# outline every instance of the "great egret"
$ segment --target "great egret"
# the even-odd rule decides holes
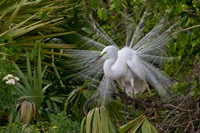
[[[101,53],[101,54],[97,59],[96,61],[100,59],[101,58],[105,59],[105,62],[103,67],[104,73],[106,77],[112,80],[116,80],[121,87],[122,88],[124,89],[125,95],[125,114],[126,112],[126,93],[132,93],[133,97],[134,107],[134,115],[136,116],[135,102],[134,98],[134,94],[139,93],[137,92],[142,92],[145,90],[146,86],[146,84],[145,79],[143,79],[145,75],[138,75],[138,72],[140,71],[135,71],[135,66],[139,63],[138,58],[139,58],[136,53],[135,51],[128,47],[125,47],[118,51],[118,49],[114,46],[109,46],[105,47]]]
[[[103,67],[104,73],[106,77],[112,80],[116,80],[121,87],[125,88],[125,92],[128,93],[133,93],[135,94],[139,92],[144,92],[146,85],[144,77],[146,75],[137,75],[138,71],[136,72],[135,66],[136,66],[138,62],[138,58],[136,52],[128,47],[125,47],[118,51],[116,47],[114,46],[108,46],[106,47],[105,47],[101,53],[101,54],[97,59],[96,61],[100,59],[100,58],[105,59],[105,62]]]
[[[109,95],[115,79],[121,88],[126,94],[134,96],[136,93],[145,91],[146,87],[146,82],[150,83],[157,91],[161,95],[165,96],[169,94],[165,88],[165,87],[171,84],[169,78],[156,66],[162,63],[162,60],[167,59],[172,59],[164,56],[163,57],[165,45],[172,39],[172,30],[174,25],[166,27],[167,24],[166,19],[161,19],[159,23],[148,33],[144,37],[142,34],[145,24],[146,14],[141,19],[135,30],[132,26],[127,28],[127,34],[126,45],[120,50],[114,42],[101,28],[97,23],[94,24],[94,28],[100,36],[100,39],[110,45],[105,46],[105,45],[101,43],[85,37],[82,38],[86,41],[87,46],[92,46],[98,48],[103,49],[102,52],[93,50],[79,51],[71,51],[71,55],[72,54],[79,58],[78,62],[78,69],[83,68],[84,70],[78,73],[80,75],[77,77],[85,77],[82,79],[92,79],[93,83],[98,83],[98,79],[102,77],[102,68],[103,70],[103,77],[98,88],[98,92],[97,93],[101,95],[101,101],[104,105]],[[91,65],[93,61],[97,63],[95,65]],[[98,57],[96,61],[94,61],[95,57]],[[98,60],[102,58],[105,60]]]

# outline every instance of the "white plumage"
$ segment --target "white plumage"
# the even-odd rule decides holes
[[[135,56],[137,56],[135,52],[131,49],[127,47],[125,47],[118,51],[116,47],[114,46],[106,46],[101,53],[102,58],[105,59],[105,62],[103,67],[104,73],[106,77],[112,80],[116,80],[121,87],[121,88],[125,87],[127,93],[129,94],[133,92],[132,89],[133,88],[135,94],[139,92],[143,92],[144,91],[146,86],[145,79],[142,79],[142,75],[141,77],[138,77],[134,71],[133,72],[134,68],[130,68],[134,66],[134,64],[138,62]]]
[[[172,38],[171,33],[173,26],[166,28],[167,23],[165,19],[161,19],[159,23],[148,33],[145,36],[141,35],[145,25],[145,14],[141,19],[136,29],[130,28],[127,29],[126,45],[121,49],[119,49],[112,39],[103,31],[99,25],[95,23],[95,26],[93,27],[100,36],[99,40],[104,40],[101,42],[106,42],[109,46],[95,41],[87,37],[83,37],[83,41],[87,41],[86,45],[89,46],[95,47],[98,49],[104,49],[100,52],[95,50],[77,51],[72,52],[75,56],[79,58],[77,67],[80,68],[81,66],[84,70],[78,73],[80,75],[77,77],[84,79],[88,79],[92,81],[91,84],[96,85],[101,77],[102,79],[98,88],[98,92],[102,98],[102,103],[104,103],[109,96],[111,88],[113,88],[113,81],[116,80],[122,90],[124,86],[127,94],[132,94],[134,88],[134,93],[144,92],[146,88],[146,83],[148,83],[155,88],[160,95],[164,96],[168,95],[166,87],[171,84],[169,79],[157,66],[162,63],[162,59],[163,60],[172,58],[165,57],[160,53],[164,53],[165,47]],[[91,65],[94,60],[99,54],[103,59],[98,61],[95,65]],[[103,70],[103,79],[102,76],[102,68]]]

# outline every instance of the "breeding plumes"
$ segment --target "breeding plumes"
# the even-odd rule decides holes
[[[144,92],[146,88],[146,83],[148,83],[156,89],[159,94],[163,96],[167,96],[168,94],[166,87],[171,84],[169,78],[157,67],[161,64],[163,60],[172,58],[163,56],[165,47],[172,38],[172,30],[173,26],[167,26],[167,19],[161,19],[150,32],[143,36],[142,34],[145,26],[145,20],[148,15],[145,13],[135,29],[129,26],[126,30],[127,35],[126,38],[126,44],[121,50],[114,42],[101,28],[97,23],[92,23],[93,27],[99,35],[97,40],[104,40],[101,42],[105,42],[109,45],[105,45],[100,42],[85,37],[81,38],[86,42],[87,47],[88,46],[96,47],[97,50],[91,50],[71,51],[71,53],[78,58],[81,58],[77,61],[78,65],[77,68],[81,70],[78,74],[79,76],[91,81],[91,85],[95,85],[98,89],[97,94],[99,94],[101,103],[105,104],[106,99],[108,98],[111,93],[113,88],[116,86],[114,81],[117,81],[118,84],[123,91],[130,96],[134,97],[134,93],[135,94],[139,92]]]

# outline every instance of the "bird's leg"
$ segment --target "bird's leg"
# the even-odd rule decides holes
[[[126,92],[125,83],[122,81],[123,86],[124,90],[124,96],[125,94],[124,101],[125,99],[124,105],[125,103],[124,112],[124,116],[123,125],[124,125],[126,120],[126,116],[127,104],[127,97]]]
[[[131,82],[131,84],[133,96],[132,101],[133,99],[132,103],[133,101],[134,112],[134,116],[136,119],[136,101],[134,95],[134,79],[132,77]]]

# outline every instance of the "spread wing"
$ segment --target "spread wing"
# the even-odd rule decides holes
[[[171,83],[168,77],[158,68],[154,65],[146,61],[139,57],[135,51],[133,53],[132,60],[127,61],[128,66],[129,66],[134,73],[141,79],[148,82],[156,89],[159,94],[163,96],[167,96],[168,94],[168,93],[165,87],[171,84]]]
[[[131,69],[139,78],[148,82],[157,90],[160,95],[162,95],[167,96],[168,92],[165,87],[166,87],[172,84],[169,79],[157,66],[163,63],[163,60],[169,60],[174,59],[171,57],[164,57],[165,49],[165,47],[172,38],[172,30],[176,28],[174,28],[178,23],[178,22],[170,27],[168,20],[167,19],[163,17],[152,30],[139,40],[139,41],[135,42],[136,35],[140,35],[140,32],[145,28],[143,28],[147,14],[146,16],[144,15],[141,20],[133,36],[132,35],[132,40],[129,46],[132,50],[133,54],[132,55],[132,60],[127,61],[128,65]],[[136,43],[131,43],[134,42]]]

